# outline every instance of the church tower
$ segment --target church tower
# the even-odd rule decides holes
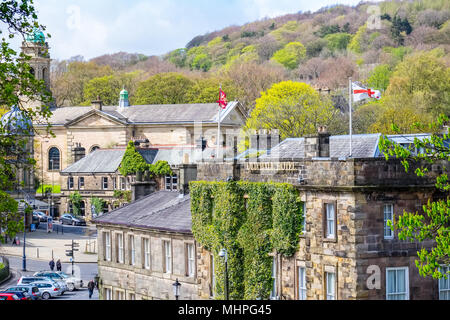
[[[41,30],[35,29],[32,34],[27,36],[25,41],[22,42],[21,51],[26,55],[32,57],[28,62],[31,67],[31,71],[34,75],[37,80],[42,80],[45,82],[47,90],[50,90],[50,63],[51,61],[49,51],[49,47],[47,42],[45,42],[45,36]],[[26,107],[38,107],[37,103],[31,101],[26,104]]]

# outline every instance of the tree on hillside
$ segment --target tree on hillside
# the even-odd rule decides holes
[[[232,101],[238,98],[238,89],[229,78],[221,77],[210,77],[208,78],[204,78],[196,79],[194,84],[191,88],[187,94],[186,102],[191,103],[214,103],[218,100],[219,96],[219,87],[222,86],[222,90],[226,92],[228,101]]]
[[[449,136],[447,128],[444,133],[433,134],[430,138],[421,140],[415,137],[411,147],[404,147],[384,137],[380,141],[380,147],[386,158],[395,157],[401,160],[404,167],[408,173],[411,164],[416,166],[415,174],[420,177],[432,174],[432,166],[438,166],[441,170],[436,177],[436,193],[422,208],[423,212],[408,212],[404,211],[402,215],[396,217],[390,222],[391,230],[397,229],[399,239],[414,242],[422,242],[428,240],[433,240],[433,245],[430,251],[422,247],[417,253],[419,258],[415,262],[422,277],[432,277],[436,279],[448,278],[450,274],[450,201],[449,193],[450,185],[448,178],[448,164],[450,160]],[[418,129],[429,131],[442,132],[442,125],[450,120],[447,116],[441,114],[436,122],[427,127],[420,124],[415,125]],[[414,150],[424,150],[415,154]]]
[[[396,68],[393,73],[388,87],[385,94],[385,106],[392,107],[400,101],[402,105],[408,106],[422,113],[428,113],[436,117],[440,114],[450,115],[450,85],[450,69],[445,63],[443,59],[443,52],[440,50],[434,50],[427,52],[420,52],[407,56]]]
[[[298,67],[299,63],[306,57],[306,50],[304,46],[299,42],[292,42],[287,44],[284,48],[279,50],[275,52],[271,59],[281,64],[287,68],[292,70]]]
[[[245,129],[278,129],[282,140],[291,137],[301,137],[308,134],[312,134],[316,133],[319,126],[324,125],[328,125],[332,120],[337,111],[332,105],[329,99],[320,95],[310,86],[304,83],[289,81],[285,81],[272,85],[274,86],[262,93],[261,97],[256,100],[256,105],[247,121]]]
[[[9,41],[17,37],[24,41],[27,36],[34,36],[35,40],[42,41],[45,36],[37,31],[46,29],[39,24],[37,14],[32,1],[28,0],[16,1],[11,0],[0,2],[0,34],[2,35],[0,51],[0,106],[8,109],[14,106],[18,108],[17,112],[24,119],[34,120],[39,119],[43,124],[47,124],[48,118],[51,114],[49,106],[51,99],[51,95],[48,91],[43,81],[36,80],[28,63],[30,58],[12,49]],[[33,156],[24,151],[27,140],[24,136],[32,134],[34,129],[24,121],[20,132],[9,130],[8,125],[0,124],[0,234],[14,237],[18,231],[23,230],[23,218],[18,210],[18,204],[7,191],[21,188],[16,175],[16,163],[7,160],[15,157],[21,161],[23,165],[33,166],[34,162]],[[25,108],[24,103],[30,100],[38,101],[41,105],[39,109]],[[10,118],[10,125],[17,119]],[[25,210],[27,214],[31,207],[27,206]],[[2,235],[0,241],[5,240]]]
[[[280,66],[273,66],[267,63],[265,64],[259,64],[255,62],[249,62],[251,63],[235,64],[225,73],[227,77],[231,79],[235,87],[238,91],[238,97],[244,107],[246,112],[249,114],[254,107],[256,99],[259,98],[262,92],[268,89],[274,84],[286,79],[286,73],[284,68]]]
[[[195,82],[189,78],[179,73],[164,73],[162,74],[157,74],[149,79],[139,83],[136,91],[135,102],[136,105],[154,104],[172,104],[187,103],[188,98],[188,94],[192,89],[195,84]]]
[[[52,76],[51,89],[55,96],[56,100],[58,106],[80,106],[84,101],[84,90],[85,86],[91,79],[99,77],[109,76],[113,74],[113,71],[110,66],[100,66],[93,62],[87,62],[77,61],[69,63],[63,61],[59,68],[66,68],[66,71],[62,71]]]
[[[85,84],[84,91],[84,105],[91,105],[91,101],[95,100],[99,96],[105,105],[118,105],[119,95],[120,91],[124,88],[129,92],[130,105],[133,103],[133,99],[139,80],[142,76],[143,71],[136,71],[132,73],[118,74],[96,78],[92,79]]]
[[[367,81],[368,86],[374,89],[384,91],[387,89],[392,72],[391,68],[387,65],[386,64],[382,64],[377,66],[370,72],[369,77]]]

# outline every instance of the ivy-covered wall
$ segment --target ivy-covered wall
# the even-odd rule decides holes
[[[272,258],[269,253],[275,252],[287,257],[292,255],[297,251],[303,218],[303,208],[298,192],[292,185],[278,183],[232,182],[199,182],[190,182],[192,223],[192,231],[197,242],[214,255],[215,259],[216,299],[224,299],[224,262],[217,254],[224,247],[228,253],[228,263],[229,295],[230,299],[268,299],[272,288]]]

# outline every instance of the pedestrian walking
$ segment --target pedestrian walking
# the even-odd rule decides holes
[[[89,299],[91,299],[95,286],[95,282],[92,280],[90,280],[87,286],[88,288],[89,295]]]
[[[53,257],[52,259],[49,263],[50,269],[52,271],[54,271],[55,263]]]
[[[62,267],[60,259],[58,259],[56,263],[57,272],[58,271],[62,271]]]

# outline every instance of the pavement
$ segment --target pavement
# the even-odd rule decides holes
[[[66,250],[69,250],[72,239],[79,244],[78,251],[75,252],[75,259],[76,263],[97,263],[97,255],[98,249],[97,244],[96,229],[92,226],[82,228],[69,226],[64,226],[64,233],[62,233],[61,226],[55,223],[53,232],[48,233],[42,226],[35,231],[26,233],[25,250],[26,257],[35,260],[50,261],[53,256],[55,263],[59,258],[62,263],[70,263],[70,257],[66,256]],[[20,245],[13,245],[11,241],[6,244],[0,242],[0,255],[23,257],[23,232],[17,235],[20,241]]]

